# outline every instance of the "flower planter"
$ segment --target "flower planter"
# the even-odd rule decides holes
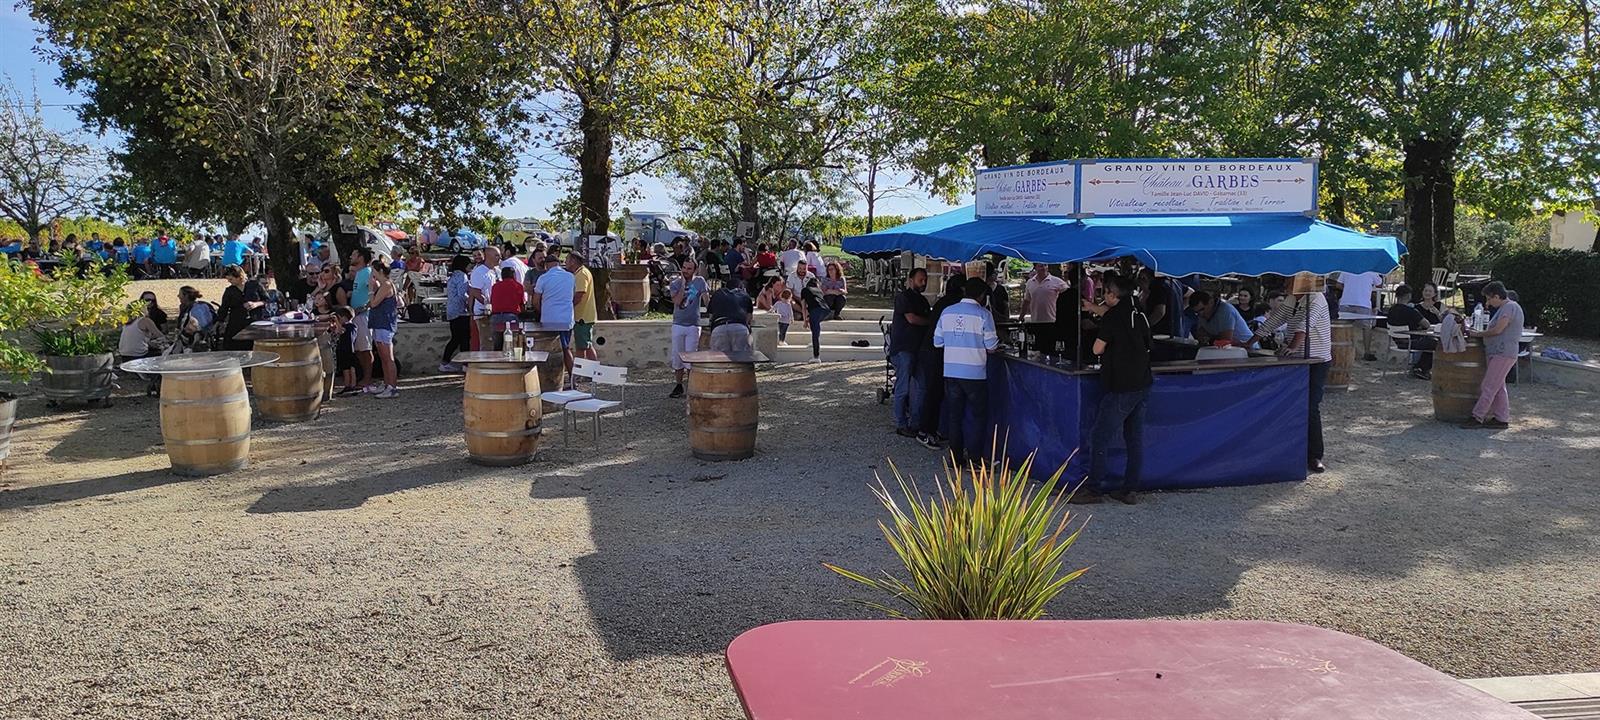
[[[50,402],[58,404],[64,402],[86,403],[109,400],[113,389],[114,371],[114,356],[111,352],[93,355],[71,356],[42,356],[48,370],[40,374],[41,390]]]

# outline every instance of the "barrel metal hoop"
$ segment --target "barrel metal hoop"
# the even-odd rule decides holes
[[[313,365],[322,365],[321,358],[311,359],[292,362],[277,362],[268,364],[263,367],[267,368],[289,368]]]
[[[320,397],[323,393],[319,390],[308,394],[291,396],[270,395],[262,395],[258,394],[255,398],[259,401],[268,402],[299,401],[308,400]]]
[[[756,431],[759,425],[753,424],[751,425],[720,427],[692,427],[690,432],[721,433],[740,433]]]
[[[177,399],[161,398],[160,405],[169,406],[221,405],[237,402],[248,402],[249,397],[247,393],[239,393],[231,395],[219,397],[188,399]]]
[[[536,426],[518,431],[484,431],[480,430],[466,429],[465,433],[472,436],[496,438],[502,438],[525,437],[537,435],[541,432],[541,427],[537,425]]]
[[[469,374],[490,375],[524,375],[531,371],[527,367],[508,368],[498,368],[492,367],[486,368],[474,367],[470,369]]]
[[[1475,368],[1484,367],[1486,364],[1479,362],[1474,362],[1456,361],[1442,360],[1441,363],[1447,366],[1454,367],[1462,367]]]
[[[468,398],[475,399],[496,401],[501,400],[519,400],[532,399],[540,397],[540,393],[486,393],[464,392],[464,396]]]
[[[1441,390],[1433,393],[1433,397],[1439,397],[1460,399],[1469,400],[1475,400],[1479,398],[1478,394],[1446,392]]]
[[[200,446],[235,443],[249,440],[251,434],[247,432],[243,434],[224,438],[210,439],[181,440],[173,439],[166,439],[164,443],[168,445],[189,446]]]
[[[748,392],[692,392],[688,393],[688,397],[692,398],[711,399],[733,399],[751,397],[758,397],[758,392],[753,390]]]
[[[692,367],[692,372],[708,374],[739,374],[744,373],[753,374],[753,368],[751,364],[745,363],[717,362],[713,363],[699,362],[701,363],[689,363]]]

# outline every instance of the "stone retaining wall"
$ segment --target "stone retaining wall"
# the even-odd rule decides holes
[[[606,364],[632,367],[663,366],[667,364],[671,322],[667,320],[601,320],[595,329],[594,338],[600,361]],[[402,374],[411,376],[435,373],[444,347],[449,339],[449,326],[446,322],[420,323],[402,323],[398,325],[395,345],[396,361],[401,367]],[[777,344],[776,321],[769,313],[758,312],[752,330],[754,347],[770,357],[775,356]]]

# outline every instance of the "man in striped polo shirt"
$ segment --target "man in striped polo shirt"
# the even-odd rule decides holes
[[[978,301],[990,291],[983,278],[967,278],[963,287],[963,299],[940,314],[934,328],[933,345],[944,350],[944,409],[950,447],[957,463],[982,462],[987,458],[982,449],[984,438],[988,433],[986,372],[989,353],[996,352],[999,342],[993,317]]]
[[[1304,358],[1320,361],[1310,366],[1310,395],[1308,409],[1308,469],[1316,474],[1325,471],[1323,460],[1324,448],[1320,407],[1332,358],[1330,314],[1326,298],[1320,291],[1306,294],[1295,294],[1292,302],[1286,302],[1269,313],[1256,332],[1257,339],[1270,336],[1273,330],[1286,324],[1291,337],[1279,350],[1279,355],[1288,358]]]

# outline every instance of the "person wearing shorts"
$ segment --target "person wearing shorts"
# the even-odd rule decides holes
[[[701,306],[707,302],[710,293],[707,281],[697,275],[698,264],[692,259],[686,259],[680,267],[681,277],[674,279],[668,291],[674,304],[669,353],[669,361],[674,371],[676,384],[669,397],[679,398],[684,396],[684,382],[688,365],[682,359],[683,354],[697,351],[699,339],[699,315]]]
[[[373,381],[373,353],[372,338],[368,314],[371,294],[371,272],[372,253],[369,248],[357,248],[351,255],[351,268],[353,272],[351,292],[351,306],[355,314],[354,322],[355,328],[353,343],[360,369],[359,383],[365,384],[369,393],[376,393],[383,389],[376,386]]]
[[[565,389],[570,389],[572,381],[573,354],[571,346],[574,311],[574,295],[575,277],[559,265],[555,252],[544,256],[545,268],[533,287],[533,303],[540,308],[541,324],[546,330],[556,332],[561,342],[567,381]]]
[[[590,271],[585,265],[585,257],[575,250],[568,253],[564,268],[574,276],[574,318],[575,322],[573,331],[574,355],[591,360],[598,360],[598,356],[592,341],[594,326],[598,319],[593,277]]]

